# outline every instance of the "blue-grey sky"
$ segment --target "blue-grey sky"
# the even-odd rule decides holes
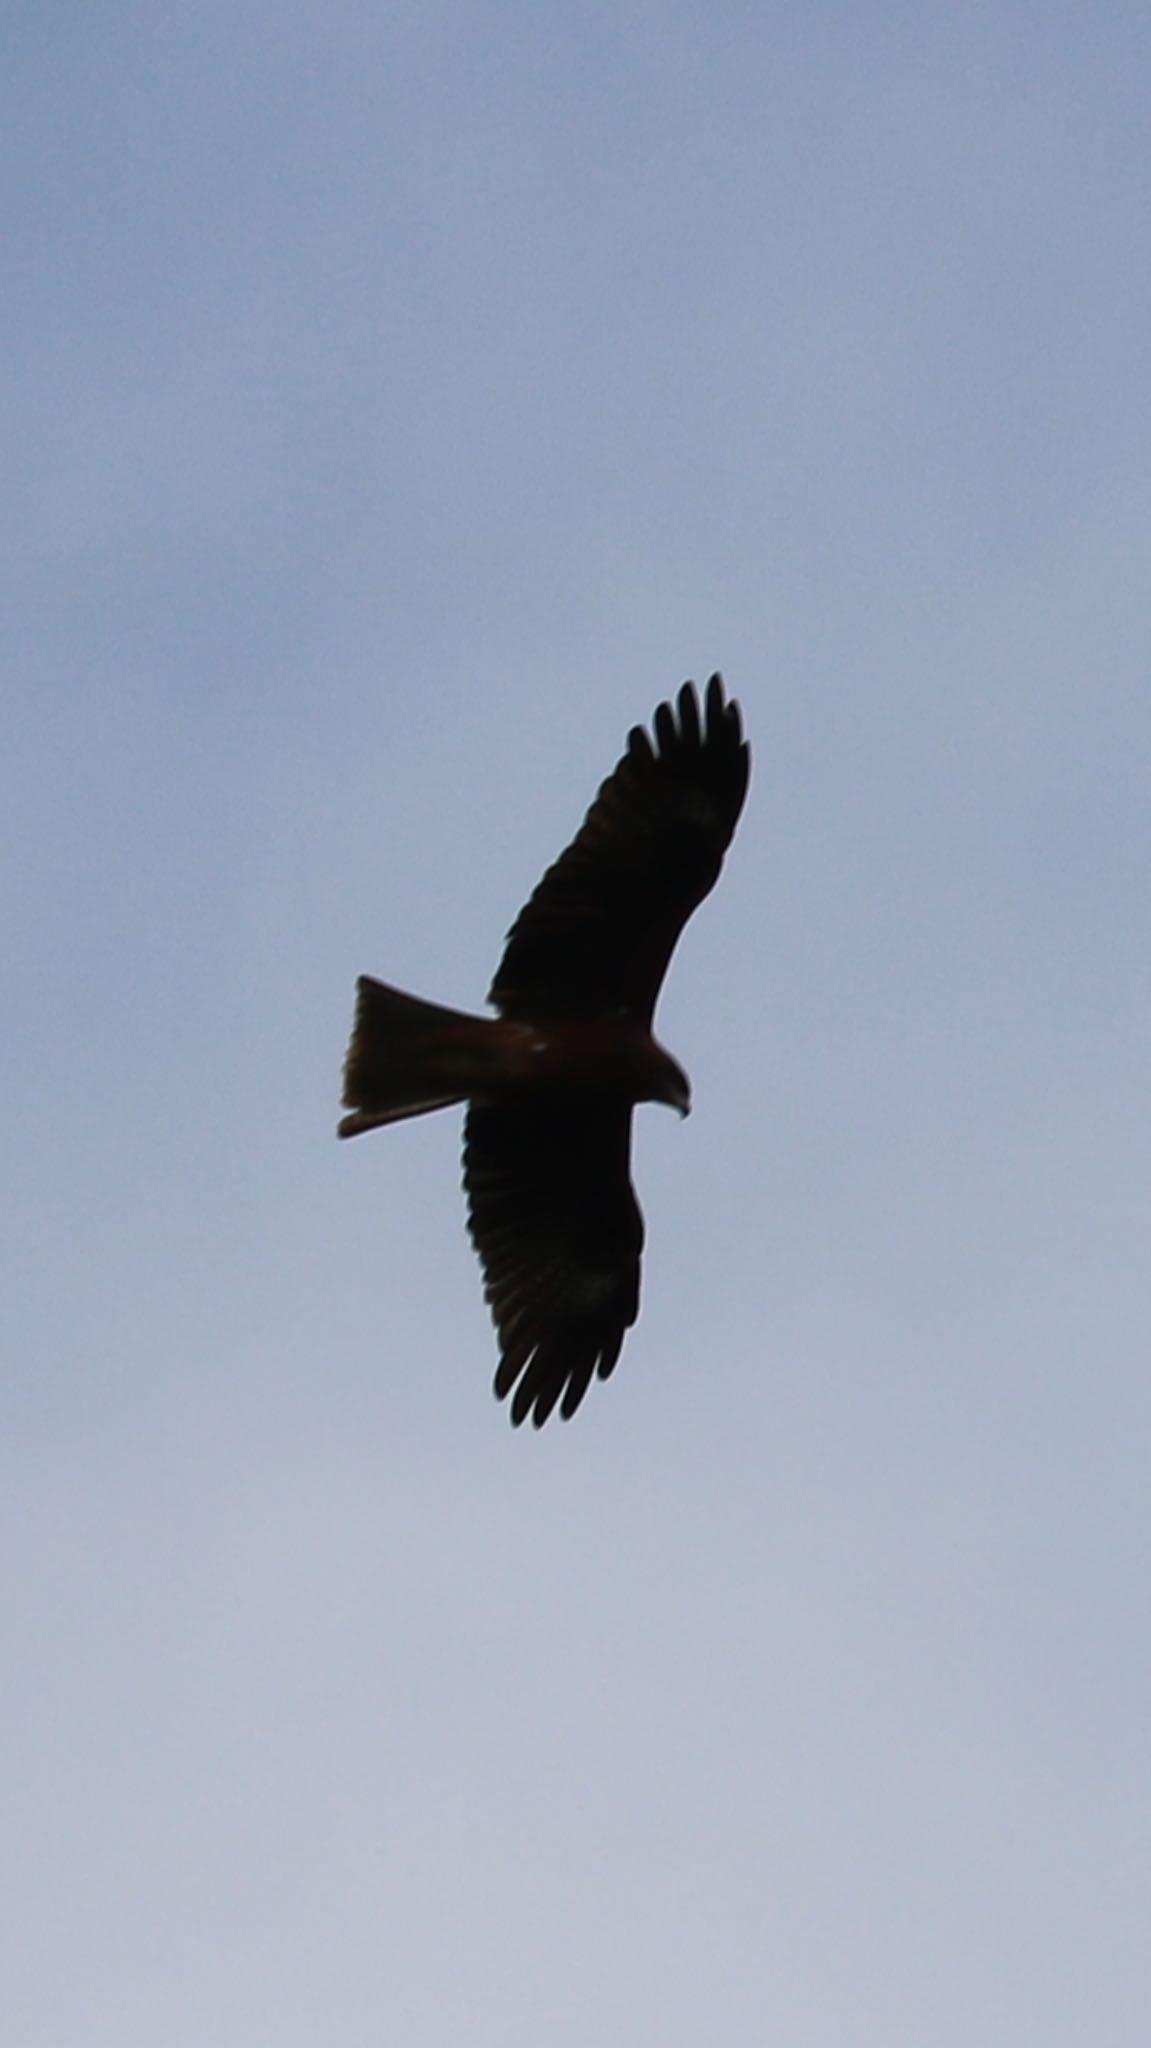
[[[6,2037],[21,2048],[635,2048],[1135,2047],[1146,2035],[1151,1877],[1148,1130],[1151,693],[1151,17],[1144,6],[702,4],[113,2],[12,9],[3,32],[5,742],[0,762],[6,978],[0,1923]],[[639,1113],[636,1170],[649,1230],[643,1311],[616,1375],[568,1425],[514,1435],[488,1390],[496,1352],[462,1218],[456,1114],[337,1146],[338,1076],[358,971],[478,1007],[512,916],[656,701],[718,666],[742,703],[754,750],[753,792],[722,883],[681,944],[658,1021],[695,1081],[695,1116]]]

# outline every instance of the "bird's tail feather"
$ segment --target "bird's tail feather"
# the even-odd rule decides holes
[[[349,1112],[338,1125],[339,1137],[349,1137],[382,1125],[464,1101],[476,1081],[478,1038],[491,1028],[489,1021],[429,1003],[362,975],[358,980],[355,1018],[344,1069],[343,1104]]]

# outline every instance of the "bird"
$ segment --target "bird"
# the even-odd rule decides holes
[[[692,1093],[686,1072],[652,1034],[657,997],[682,928],[716,881],[745,801],[751,761],[738,707],[717,672],[700,698],[690,681],[628,735],[625,753],[601,786],[576,836],[545,874],[512,925],[487,999],[497,1016],[486,1018],[425,1001],[365,975],[358,979],[353,1028],[344,1066],[342,1138],[464,1102],[463,1180],[468,1220],[499,1345],[494,1395],[509,1402],[511,1424],[542,1426],[557,1408],[565,1421],[576,1413],[594,1378],[608,1379],[638,1314],[644,1224],[629,1172],[633,1109],[650,1100],[689,1114]]]

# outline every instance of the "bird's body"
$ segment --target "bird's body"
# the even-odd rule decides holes
[[[494,1019],[441,1008],[365,976],[359,979],[356,1024],[346,1069],[346,1099],[373,1103],[342,1118],[338,1135],[347,1137],[464,1099],[490,1106],[560,1089],[630,1102],[663,1101],[687,1111],[686,1078],[644,1025],[633,1019]],[[396,1061],[404,1027],[396,1024],[401,1015],[407,1028],[407,1059]],[[427,1087],[413,1093],[412,1082],[421,1071],[427,1074]],[[411,1025],[420,1029],[418,1047],[411,1041]],[[421,1099],[425,1092],[436,1096],[434,1102]]]
[[[708,685],[702,714],[691,684],[654,714],[655,746],[641,727],[629,735],[628,751],[601,789],[575,841],[548,871],[512,928],[489,998],[500,1014],[490,1019],[433,1005],[362,976],[344,1078],[343,1136],[466,1101],[464,1172],[471,1232],[485,1269],[485,1291],[502,1344],[494,1388],[501,1399],[513,1390],[512,1421],[543,1423],[558,1403],[565,1419],[575,1412],[593,1376],[609,1376],[638,1308],[643,1227],[629,1172],[631,1111],[638,1101],[664,1102],[686,1114],[690,1104],[688,1077],[652,1035],[651,1019],[667,963],[686,918],[715,882],[746,793],[750,759],[737,712],[716,675]]]

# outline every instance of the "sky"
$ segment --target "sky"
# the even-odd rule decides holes
[[[9,11],[3,31],[3,922],[6,949],[0,1519],[0,1979],[17,2048],[633,2048],[1133,2047],[1146,2037],[1151,1862],[1151,1315],[1147,1282],[1151,574],[1151,16],[1139,5],[577,3],[57,0]],[[639,1111],[634,1166],[648,1231],[643,1310],[617,1371],[569,1424],[513,1433],[489,1389],[496,1349],[463,1219],[455,1112],[337,1145],[339,1079],[357,973],[478,1009],[513,916],[655,704],[720,667],[742,707],[754,754],[750,799],[722,879],[678,949],[657,1026],[694,1081],[693,1118]]]

